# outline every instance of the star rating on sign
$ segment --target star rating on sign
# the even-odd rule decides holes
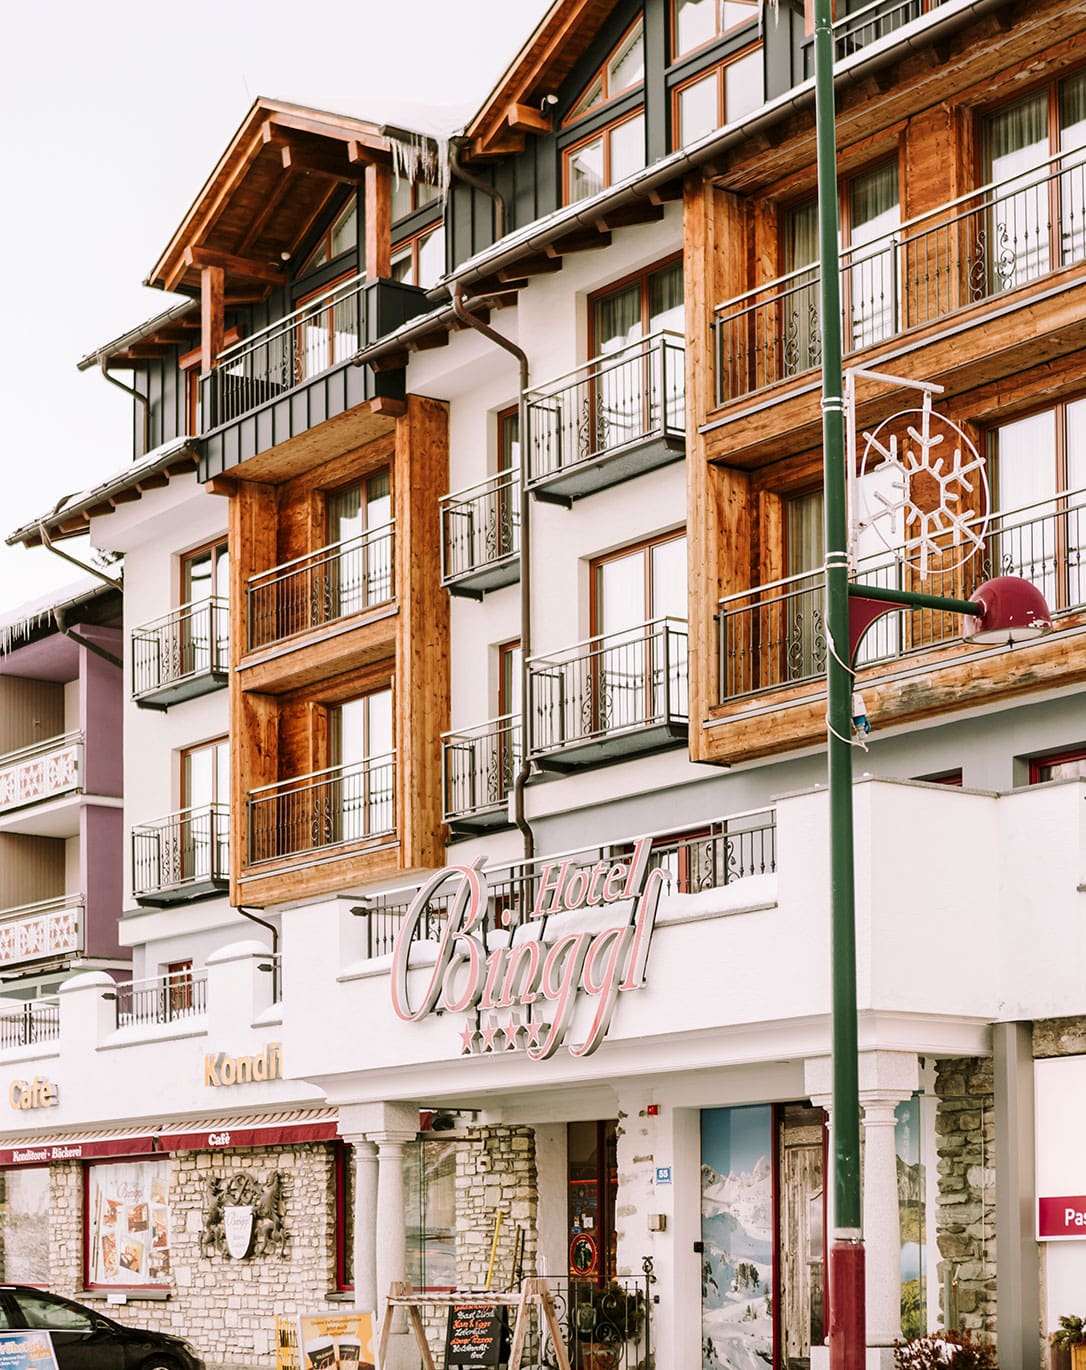
[[[469,1024],[460,1033],[461,1055],[474,1054],[494,1054],[524,1050],[531,1046],[538,1046],[545,1037],[550,1025],[540,1021],[523,1022],[518,1014],[511,1014],[503,1021],[499,1015],[490,1014],[476,1027]]]

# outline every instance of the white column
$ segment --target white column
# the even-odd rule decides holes
[[[385,1299],[392,1283],[406,1280],[406,1242],[404,1164],[404,1148],[417,1134],[405,1132],[384,1132],[370,1135],[377,1144],[376,1264],[378,1328],[383,1320]],[[405,1319],[401,1311],[394,1316],[387,1357],[379,1370],[404,1370],[418,1360],[413,1337],[407,1336]]]
[[[863,1212],[866,1255],[866,1306],[867,1342],[869,1346],[891,1347],[900,1334],[901,1246],[895,1132],[895,1109],[899,1100],[895,1098],[863,1098]]]
[[[353,1266],[356,1309],[376,1314],[377,1304],[376,1252],[378,1176],[377,1149],[373,1142],[363,1137],[350,1138],[353,1150],[354,1174],[353,1249]]]

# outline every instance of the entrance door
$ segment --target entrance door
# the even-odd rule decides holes
[[[808,1370],[812,1345],[821,1345],[825,1338],[823,1301],[824,1279],[824,1115],[821,1109],[795,1105],[783,1109],[779,1137],[779,1228],[780,1366],[785,1370]]]

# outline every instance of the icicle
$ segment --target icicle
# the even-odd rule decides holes
[[[448,137],[434,137],[405,130],[405,137],[389,135],[392,157],[392,170],[397,183],[403,178],[412,183],[421,177],[429,183],[439,185],[443,197],[447,190],[448,178]]]

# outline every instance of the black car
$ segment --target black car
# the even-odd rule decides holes
[[[204,1363],[190,1344],[182,1339],[168,1334],[122,1326],[96,1310],[39,1289],[18,1285],[2,1285],[0,1289],[0,1330],[40,1329],[50,1331],[59,1370],[204,1370]]]

